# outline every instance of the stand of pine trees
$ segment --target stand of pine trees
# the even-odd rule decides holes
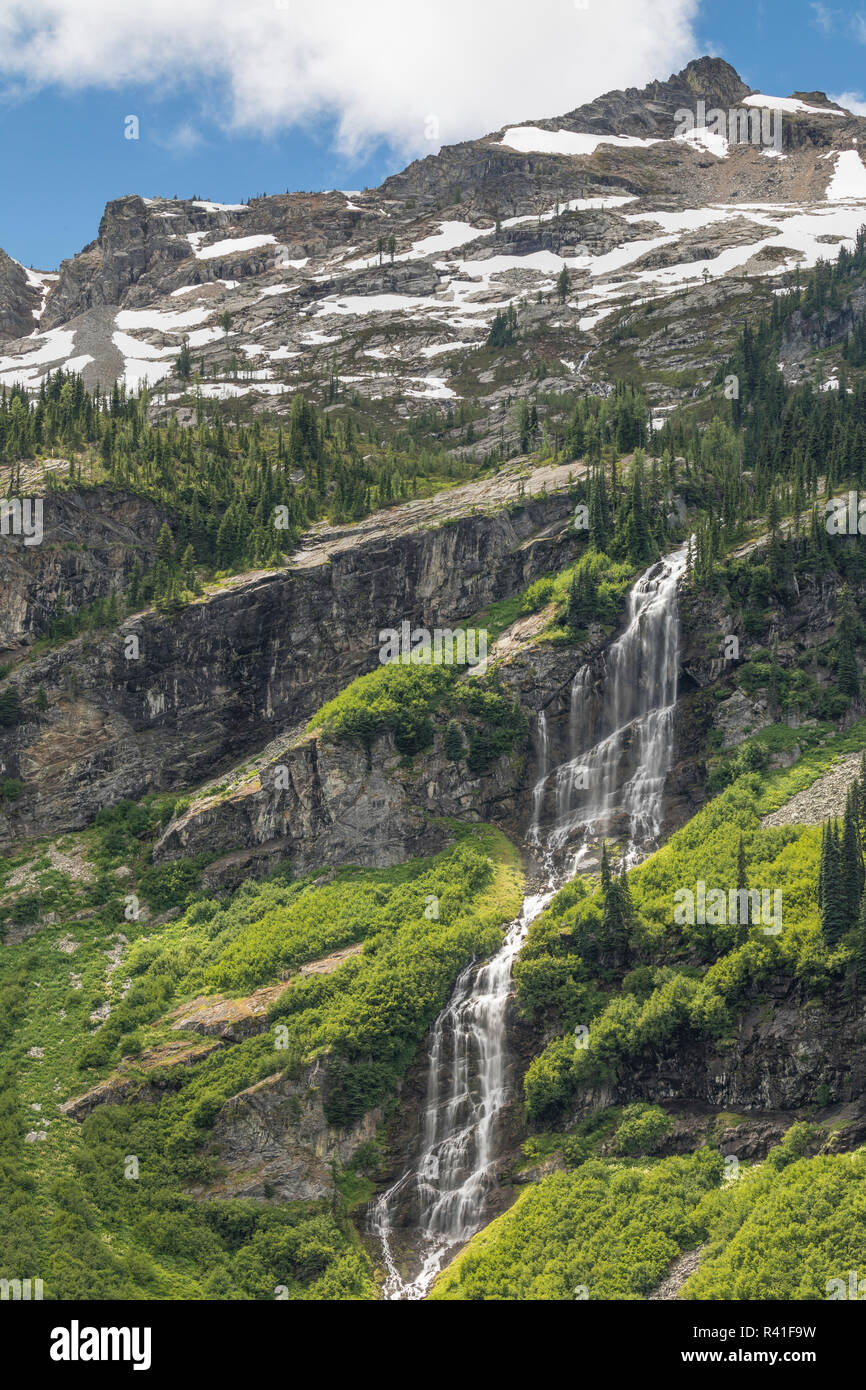
[[[618,875],[612,870],[607,844],[603,842],[600,866],[600,883],[602,894],[602,914],[600,926],[593,934],[592,939],[583,942],[582,953],[585,959],[602,968],[620,970],[626,968],[630,954],[630,938],[634,917],[634,911],[624,865]]]
[[[417,495],[422,480],[470,477],[472,464],[416,445],[409,437],[401,447],[382,441],[372,429],[366,436],[357,431],[350,415],[335,420],[299,395],[293,399],[287,420],[243,422],[216,410],[206,418],[202,405],[195,425],[151,421],[147,390],[131,398],[119,384],[107,395],[87,392],[79,377],[59,372],[49,375],[33,400],[20,388],[0,388],[0,494],[11,497],[23,494],[24,461],[62,454],[70,459],[67,476],[47,475],[40,487],[87,487],[101,483],[157,501],[171,513],[172,555],[163,537],[154,573],[135,577],[133,601],[154,599],[172,607],[184,592],[195,592],[194,565],[225,571],[282,563],[311,523],[325,516],[336,523],[360,518],[379,508]],[[72,622],[72,616],[59,611],[56,623]],[[275,508],[284,509],[275,525]]]
[[[795,273],[789,292],[773,297],[771,309],[755,324],[744,325],[731,358],[719,368],[713,384],[718,390],[717,414],[704,429],[689,415],[675,413],[649,441],[650,452],[664,459],[681,458],[677,490],[698,513],[693,571],[695,584],[712,591],[717,559],[731,543],[747,536],[750,522],[766,520],[770,536],[769,560],[772,582],[783,593],[792,591],[797,572],[835,567],[851,582],[866,582],[866,550],[860,537],[828,537],[822,500],[851,488],[866,490],[866,379],[839,372],[838,390],[820,390],[822,383],[788,386],[777,365],[781,341],[795,314],[806,319],[825,310],[849,307],[853,293],[866,283],[866,227],[859,232],[853,252],[843,248],[835,263],[820,262],[805,278]],[[866,364],[858,345],[866,340],[866,319],[861,314],[841,354],[853,367]],[[782,515],[794,519],[789,532],[779,524]]]
[[[819,906],[822,935],[828,948],[833,951],[846,942],[852,949],[855,981],[858,989],[866,987],[866,872],[863,852],[866,841],[866,753],[861,762],[860,775],[849,790],[844,817],[840,826],[837,819],[828,821],[823,830],[816,893]]]
[[[585,456],[591,464],[600,463],[605,446],[622,454],[647,446],[649,438],[649,410],[646,396],[641,389],[624,383],[617,383],[612,393],[607,397],[591,396],[582,397],[576,402],[565,432],[565,449],[567,458],[575,459]]]
[[[516,342],[518,335],[517,312],[513,304],[508,307],[507,312],[498,311],[492,321],[487,340],[487,346],[497,349],[513,346]]]

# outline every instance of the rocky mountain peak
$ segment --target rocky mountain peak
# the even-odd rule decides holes
[[[697,98],[722,107],[738,103],[750,90],[733,67],[723,59],[704,56],[691,62],[678,74],[671,76],[668,86],[686,88]]]
[[[613,134],[669,138],[673,131],[675,113],[682,108],[692,109],[698,100],[703,100],[708,108],[736,106],[750,90],[731,66],[722,59],[704,57],[691,62],[681,72],[671,75],[666,82],[656,80],[639,89],[612,90],[581,106],[561,118],[536,123],[547,128],[561,127],[579,131],[607,131]]]
[[[174,366],[186,339],[205,400],[246,398],[255,410],[285,411],[299,391],[315,398],[336,373],[374,414],[388,400],[404,418],[433,407],[450,416],[465,401],[483,405],[486,419],[473,427],[476,445],[511,429],[514,400],[531,390],[588,389],[604,378],[605,340],[627,342],[626,324],[637,303],[675,304],[683,335],[660,332],[640,348],[639,373],[662,410],[676,403],[671,375],[684,369],[684,341],[692,371],[701,367],[707,308],[716,313],[724,333],[737,318],[746,285],[808,268],[854,238],[866,218],[866,122],[831,104],[822,90],[781,99],[752,92],[730,63],[704,55],[663,81],[606,93],[562,116],[527,120],[416,160],[372,190],[269,194],[240,204],[130,194],[107,203],[96,240],[63,263],[55,284],[10,262],[0,269],[0,384],[37,388],[47,372],[70,362],[91,387],[121,379],[131,391],[147,383],[162,399],[152,407],[182,416],[190,407],[189,378],[178,382]],[[493,322],[511,304],[520,315],[520,345],[492,365],[485,355]],[[764,145],[763,119],[725,122],[723,133],[704,127],[701,117],[779,102],[773,148]],[[683,130],[682,111],[694,113],[694,129]],[[561,299],[557,278],[568,271],[568,291]],[[44,301],[37,340],[29,339]]]

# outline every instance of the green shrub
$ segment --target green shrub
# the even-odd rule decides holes
[[[617,1150],[623,1154],[643,1154],[652,1153],[659,1141],[671,1128],[671,1119],[660,1107],[638,1103],[627,1106],[624,1110],[621,1121],[616,1130],[615,1139]]]
[[[143,897],[159,912],[178,906],[183,906],[189,894],[199,885],[201,877],[202,859],[192,860],[181,859],[145,869],[140,876],[138,886]]]
[[[529,586],[523,596],[521,603],[521,613],[528,615],[535,613],[549,603],[553,596],[555,588],[555,582],[553,577],[547,576],[539,579]]]
[[[410,757],[434,744],[434,721],[448,720],[443,738],[448,740],[449,757],[465,757],[471,772],[483,772],[496,758],[509,753],[528,735],[528,720],[521,707],[506,696],[494,676],[475,676],[459,681],[459,667],[430,664],[387,663],[355,681],[317,713],[307,727],[320,730],[334,741],[355,742],[369,749],[375,740],[388,732],[393,733],[396,749]],[[464,727],[470,746],[466,754],[459,729],[454,730],[455,720],[455,715]],[[457,754],[458,737],[462,748]]]
[[[866,1176],[866,1153],[821,1155],[809,1159],[795,1156],[805,1143],[799,1124],[789,1131],[778,1150],[772,1149],[766,1163],[752,1170],[741,1170],[739,1178],[706,1197],[697,1215],[706,1230],[708,1245],[699,1267],[680,1292],[679,1298],[695,1300],[766,1300],[777,1301],[826,1300],[842,1282],[845,1297],[849,1297],[849,1271],[856,1271],[859,1279],[866,1278],[866,1249],[863,1238],[863,1195]]]
[[[457,675],[456,667],[441,665],[404,665],[390,662],[359,678],[320,710],[309,723],[309,729],[319,728],[334,741],[356,742],[367,748],[386,732],[392,732],[398,750],[410,756],[433,743],[432,714],[455,683]]]
[[[718,1186],[723,1168],[722,1157],[709,1149],[686,1158],[670,1158],[656,1164],[647,1172],[617,1169],[598,1160],[586,1161],[572,1173],[555,1173],[526,1188],[512,1207],[477,1236],[438,1279],[430,1297],[435,1300],[573,1301],[576,1297],[597,1300],[642,1299],[659,1284],[677,1254],[698,1244],[703,1230],[696,1218],[701,1201]]]

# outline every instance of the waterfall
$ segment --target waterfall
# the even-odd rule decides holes
[[[586,841],[610,834],[622,841],[626,863],[633,863],[646,849],[655,845],[660,834],[665,780],[671,764],[679,655],[677,589],[687,562],[684,548],[653,565],[634,585],[629,596],[624,631],[608,650],[596,685],[589,665],[579,669],[572,684],[570,715],[570,758],[555,770],[556,818],[547,836],[550,849],[560,851],[577,839],[579,863]],[[544,803],[544,789],[537,798]]]
[[[431,1036],[421,1150],[412,1168],[373,1203],[368,1223],[380,1242],[388,1272],[383,1291],[387,1299],[422,1299],[447,1261],[481,1227],[490,1189],[495,1185],[493,1145],[495,1122],[510,1095],[505,1038],[506,1012],[510,996],[512,966],[532,921],[554,897],[554,886],[542,893],[525,899],[520,916],[510,925],[502,948],[480,969],[471,964],[460,973],[450,1001],[437,1018]],[[393,1248],[395,1214],[403,1209],[411,1214],[411,1225],[422,1233],[420,1271],[407,1283],[401,1275]]]
[[[526,897],[519,917],[508,928],[502,947],[486,964],[467,966],[458,977],[451,999],[436,1019],[431,1036],[419,1151],[411,1167],[370,1206],[369,1227],[381,1246],[387,1272],[383,1293],[388,1300],[424,1298],[440,1270],[486,1221],[495,1184],[497,1123],[512,1096],[506,1029],[513,965],[533,920],[544,910],[567,875],[553,867],[565,846],[624,826],[631,861],[657,840],[661,825],[664,783],[670,767],[678,662],[677,585],[687,563],[684,549],[651,566],[630,592],[624,632],[610,647],[600,674],[584,663],[575,674],[570,692],[568,761],[550,770],[548,725],[543,710],[537,724],[538,777],[533,792],[528,842],[545,847],[550,879],[541,893]],[[400,1231],[407,1228],[421,1234],[414,1277],[406,1280],[400,1270]],[[556,815],[546,830],[543,824],[544,805],[552,785]]]
[[[539,775],[533,790],[531,819],[527,834],[527,838],[530,843],[537,843],[539,836],[539,828],[549,763],[549,739],[545,710],[540,710],[537,722],[538,764]]]

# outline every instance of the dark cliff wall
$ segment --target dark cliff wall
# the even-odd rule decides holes
[[[14,728],[0,731],[0,776],[20,778],[24,791],[0,822],[0,844],[17,835],[34,835],[84,826],[102,806],[152,790],[195,786],[310,715],[347,682],[377,662],[379,629],[405,621],[448,628],[487,604],[518,592],[540,575],[565,565],[576,550],[567,496],[546,496],[491,515],[473,515],[437,529],[410,531],[338,551],[323,562],[243,577],[168,619],[151,612],[128,618],[115,633],[81,637],[12,671],[6,681],[17,686],[26,718]],[[40,684],[48,694],[49,710],[38,715],[33,702]],[[138,638],[138,658],[127,659],[129,637]]]
[[[99,487],[91,491],[43,492],[43,538],[39,544],[28,544],[20,536],[0,536],[0,660],[6,661],[35,639],[46,634],[57,607],[58,596],[62,594],[67,612],[74,612],[92,600],[123,592],[137,557],[143,570],[151,565],[160,528],[169,515],[165,510],[145,499]]]

